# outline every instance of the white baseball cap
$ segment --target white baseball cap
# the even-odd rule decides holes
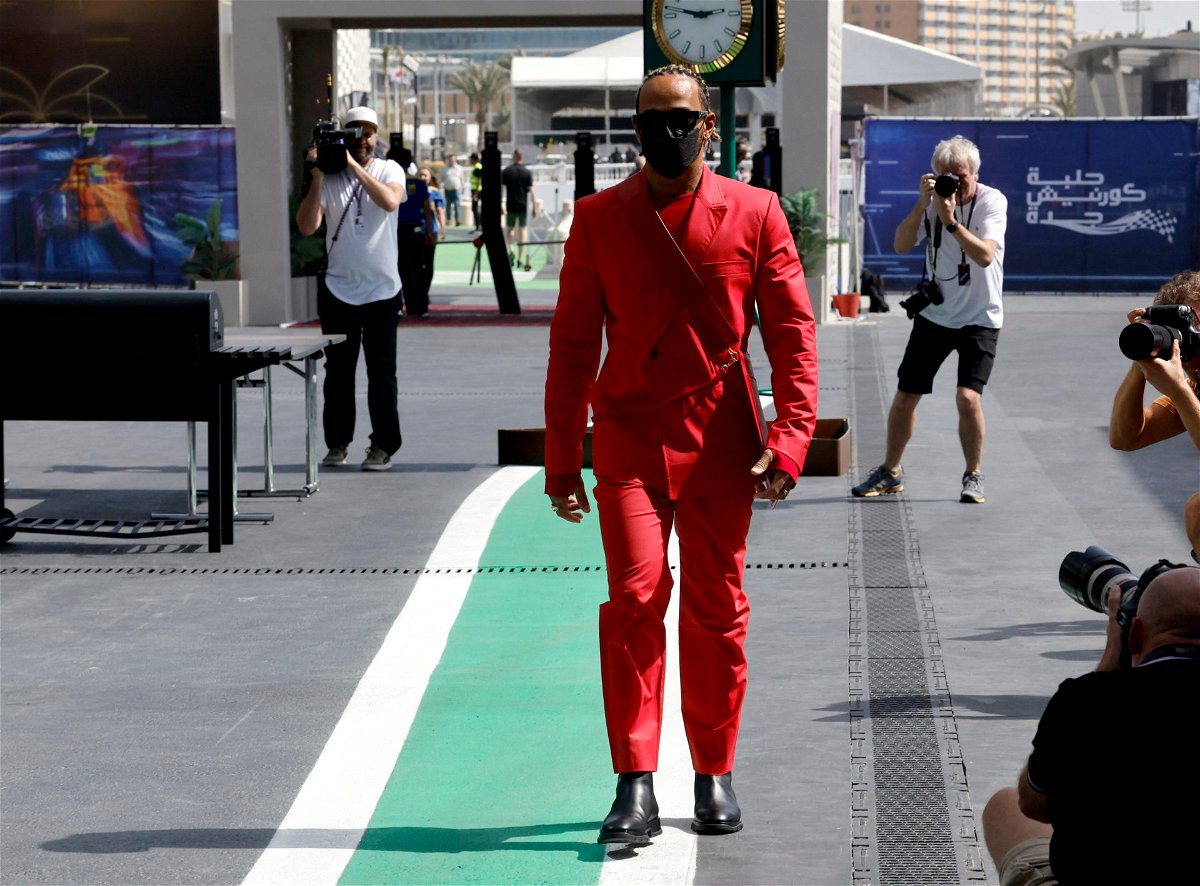
[[[350,109],[346,112],[343,118],[343,125],[348,126],[354,123],[368,123],[373,125],[377,130],[379,125],[377,113],[370,108],[365,106],[359,106]]]

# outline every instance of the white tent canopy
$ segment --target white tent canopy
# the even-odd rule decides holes
[[[568,55],[556,57],[513,57],[511,72],[513,98],[514,144],[528,145],[552,133],[559,138],[573,134],[573,128],[554,127],[554,118],[573,117],[603,120],[603,132],[596,132],[599,145],[630,140],[624,118],[632,111],[633,99],[643,75],[642,31],[636,31]],[[909,113],[974,114],[983,71],[976,64],[859,27],[843,24],[842,86],[856,98],[876,101],[886,113],[891,97]],[[779,110],[775,90],[768,88],[738,89],[738,111],[750,114],[751,144],[758,144],[761,114]],[[614,137],[612,122],[619,119]]]
[[[904,84],[951,84],[968,83],[981,80],[983,76],[981,67],[957,57],[850,24],[844,24],[842,34],[842,87],[869,86],[888,86]]]

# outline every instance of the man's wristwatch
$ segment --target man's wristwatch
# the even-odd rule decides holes
[[[959,222],[955,221],[945,226],[945,232],[953,234],[959,227]]]

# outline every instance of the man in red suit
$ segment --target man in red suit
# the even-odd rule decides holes
[[[642,844],[662,832],[651,779],[658,763],[666,641],[663,621],[673,584],[665,550],[674,523],[680,546],[679,650],[683,717],[696,776],[695,832],[725,834],[743,827],[731,777],[746,678],[744,639],[750,609],[741,582],[753,498],[779,502],[796,483],[815,425],[817,393],[815,326],[798,255],[775,193],[714,175],[704,165],[705,150],[716,135],[706,84],[687,67],[670,66],[648,72],[638,95],[634,125],[648,163],[640,173],[577,204],[560,280],[560,294],[551,330],[546,396],[546,492],[558,517],[577,524],[591,506],[581,478],[582,444],[591,405],[596,499],[609,579],[609,600],[600,606],[601,669],[608,734],[618,782],[614,804],[600,831],[599,842]],[[745,370],[745,352],[756,307],[770,364],[777,417],[764,443],[756,415],[757,385]],[[608,356],[596,377],[605,335]]]

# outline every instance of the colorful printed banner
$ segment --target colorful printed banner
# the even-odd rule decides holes
[[[178,238],[177,212],[205,220],[213,203],[221,201],[221,238],[235,250],[238,238],[235,138],[233,128],[207,127],[31,126],[0,129],[0,281],[79,284],[176,285],[187,283],[181,267],[193,251]]]

